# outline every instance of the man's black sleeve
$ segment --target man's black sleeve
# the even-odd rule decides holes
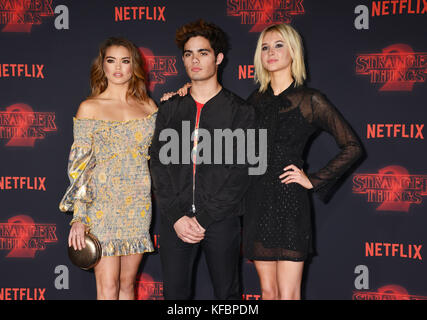
[[[150,168],[153,185],[153,189],[158,211],[173,224],[184,215],[179,206],[179,193],[174,189],[171,177],[169,173],[168,166],[162,163],[159,158],[160,149],[167,141],[160,141],[160,134],[167,126],[173,105],[174,101],[167,101],[160,105],[157,116],[154,133],[150,150]]]

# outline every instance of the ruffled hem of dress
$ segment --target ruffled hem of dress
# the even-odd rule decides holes
[[[153,245],[149,237],[144,237],[140,238],[123,240],[118,239],[105,242],[100,241],[102,248],[102,256],[123,256],[135,254],[139,254],[149,252],[153,252],[154,250]]]

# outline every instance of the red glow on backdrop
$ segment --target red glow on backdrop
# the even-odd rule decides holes
[[[355,291],[353,294],[353,300],[427,300],[427,297],[423,296],[410,295],[404,287],[396,285],[389,285],[379,288],[377,292],[359,291]]]
[[[0,112],[0,139],[8,140],[5,146],[10,147],[34,147],[35,140],[45,138],[47,132],[51,132],[58,131],[55,122],[55,112],[34,112],[32,108],[29,105],[21,103],[17,103],[6,108],[6,112]]]
[[[148,273],[142,273],[137,276],[135,287],[135,300],[163,300],[163,282],[155,281]]]
[[[304,14],[305,10],[303,6],[303,0],[290,0],[286,1],[268,0],[255,0],[251,1],[243,0],[227,0],[227,16],[236,16],[240,17],[241,24],[246,25],[246,24],[253,25],[250,32],[260,32],[269,25],[275,23],[290,23],[293,16]]]
[[[383,84],[378,91],[412,91],[415,83],[426,82],[427,62],[427,53],[415,53],[409,45],[405,44],[394,44],[383,49],[382,53],[370,54],[361,54],[356,57],[356,74],[365,75],[370,75],[370,79],[371,83],[378,83]]]
[[[2,24],[6,26],[2,29],[2,32],[17,32],[30,33],[33,25],[38,25],[42,23],[42,18],[52,16],[54,15],[52,7],[52,0],[31,0],[27,1],[17,0],[2,0],[0,3],[0,25]]]
[[[58,241],[56,234],[56,224],[46,224],[34,223],[34,220],[30,216],[24,215],[18,215],[9,219],[7,223],[0,223],[0,250],[10,251],[6,257],[7,258],[34,258],[37,250],[45,250],[47,243],[54,243]]]
[[[148,84],[149,82],[149,90],[152,91],[154,90],[156,84],[164,85],[166,81],[166,77],[179,75],[176,66],[176,56],[155,56],[151,50],[143,47],[139,47],[141,54],[145,60],[146,65],[145,68],[145,73],[149,75]]]
[[[353,178],[353,193],[358,194],[367,194],[369,202],[382,203],[376,210],[379,211],[393,211],[408,212],[411,204],[420,204],[422,201],[422,197],[427,195],[427,175],[409,175],[408,170],[400,166],[389,166],[379,170],[378,174],[355,174]]]

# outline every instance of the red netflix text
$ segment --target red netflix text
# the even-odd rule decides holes
[[[293,16],[304,14],[305,12],[303,5],[303,0],[250,0],[252,1],[244,0],[227,0],[227,16],[236,16],[240,17],[240,23],[245,24],[254,25],[250,32],[260,32],[267,26],[274,23],[290,23]]]
[[[46,182],[46,177],[30,177],[0,176],[0,190],[29,190],[46,191],[45,180]]]
[[[423,196],[427,196],[427,175],[409,175],[408,171],[404,168],[399,166],[390,166],[379,170],[379,174],[355,174],[353,178],[353,193],[358,194],[367,194],[367,202],[382,203],[376,210],[381,211],[395,211],[408,212],[411,204],[422,204]]]
[[[427,297],[423,296],[410,295],[406,289],[400,286],[394,285],[388,285],[380,288],[376,292],[360,291],[354,291],[352,299],[355,300],[427,300]]]
[[[361,54],[356,57],[356,74],[365,75],[370,75],[370,83],[383,84],[379,90],[382,91],[412,91],[413,87],[415,83],[421,83],[426,81],[427,63],[427,53],[423,52],[417,53],[413,52],[412,48],[405,44],[395,44],[383,49],[382,53]]]
[[[46,292],[46,288],[0,288],[0,300],[46,300],[44,296],[45,292]]]
[[[166,21],[164,14],[166,8],[165,6],[159,7],[161,6],[148,7],[150,6],[134,6],[130,7],[116,6],[114,11],[115,13],[115,22],[119,21],[144,20],[151,21],[149,20],[156,21]]]
[[[255,68],[254,70],[254,65],[239,65],[238,70],[238,76],[239,80],[244,79],[252,79],[254,78]]]
[[[386,138],[396,138],[419,139],[424,140],[423,129],[425,124],[367,124],[367,139]]]
[[[34,64],[0,64],[0,78],[16,77],[25,78],[38,78],[45,79],[43,72],[44,65]]]
[[[383,0],[379,1],[372,1],[372,17],[380,16],[395,15],[422,15],[427,13],[427,0]]]
[[[402,258],[423,260],[421,254],[422,245],[421,245],[394,243],[367,242],[365,244],[365,257],[398,257]]]

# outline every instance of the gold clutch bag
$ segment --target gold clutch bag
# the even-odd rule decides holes
[[[99,241],[95,236],[90,233],[85,233],[85,241],[86,247],[81,250],[75,250],[72,246],[68,248],[68,254],[70,259],[73,264],[79,267],[84,270],[88,270],[96,266],[100,260],[102,255],[102,249],[101,245]]]

